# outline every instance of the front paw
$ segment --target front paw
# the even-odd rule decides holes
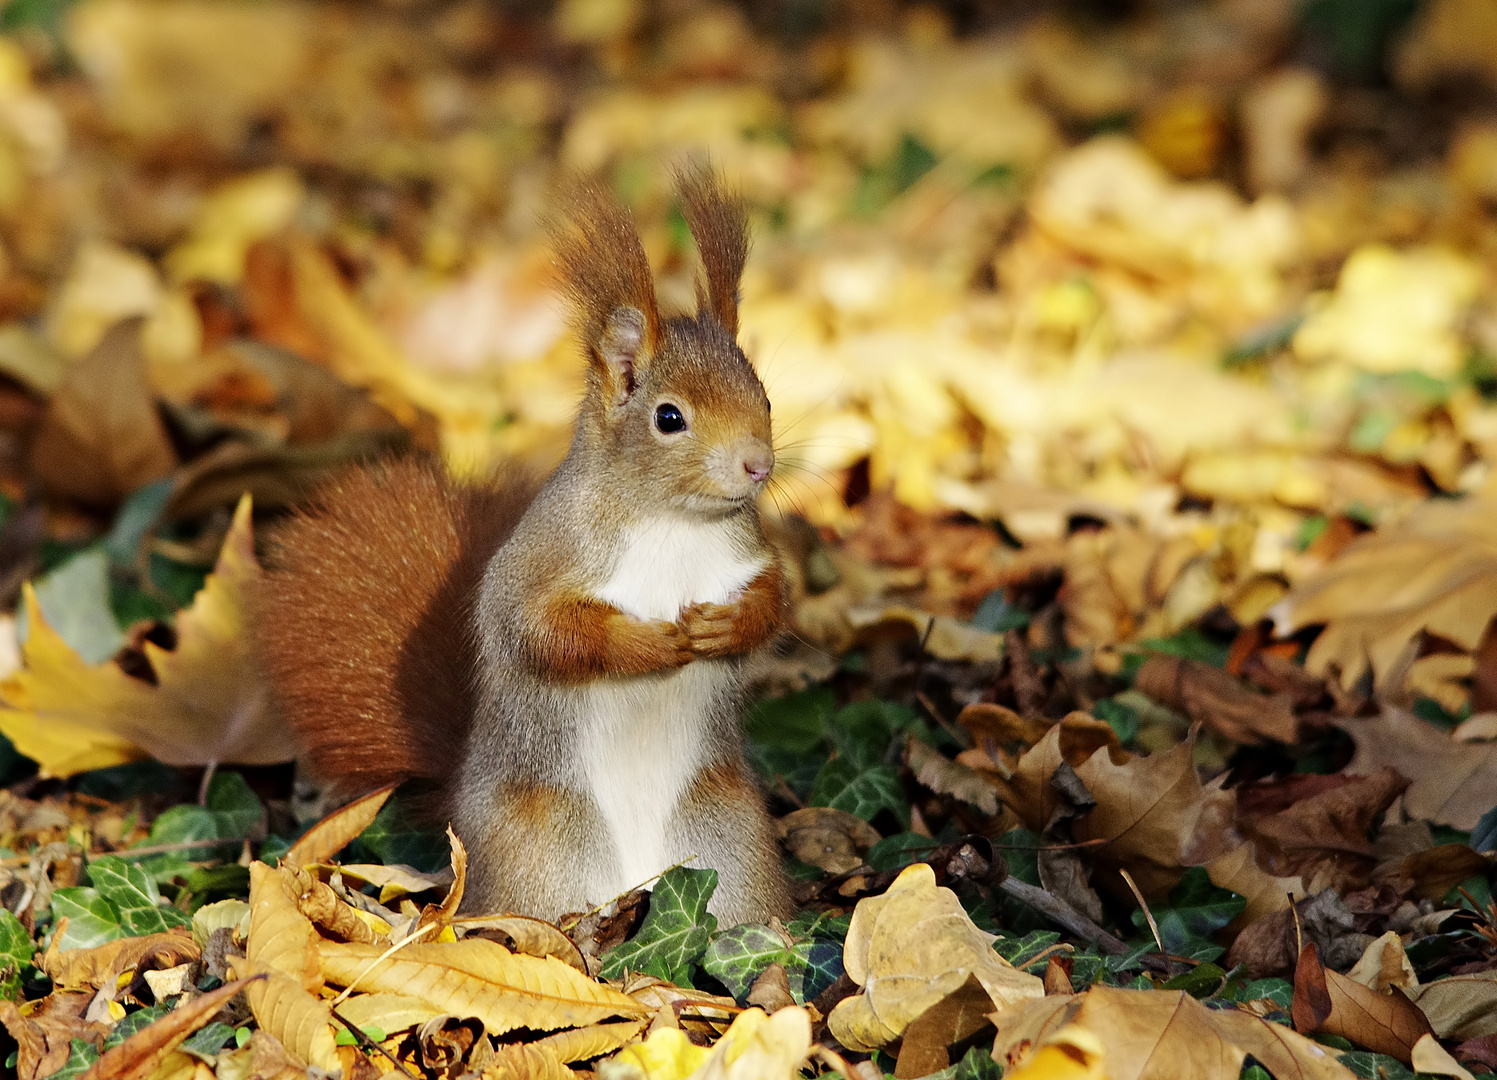
[[[690,641],[695,656],[711,658],[727,656],[740,651],[737,629],[738,606],[710,603],[700,603],[683,610],[678,621]]]

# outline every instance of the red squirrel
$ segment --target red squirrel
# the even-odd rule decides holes
[[[728,925],[786,913],[788,894],[769,816],[742,754],[739,726],[746,690],[745,657],[773,641],[785,613],[786,579],[762,528],[756,501],[773,469],[770,406],[762,384],[736,342],[738,285],[748,250],[746,210],[704,171],[680,177],[681,204],[705,269],[695,316],[661,317],[645,253],[629,213],[598,185],[580,185],[553,236],[558,264],[587,356],[586,387],[568,454],[539,488],[511,478],[487,486],[454,484],[436,466],[407,461],[355,469],[330,484],[273,534],[256,622],[261,654],[277,699],[317,773],[349,791],[416,776],[437,782],[441,808],[470,853],[465,908],[554,918],[604,903],[682,860],[719,872],[711,910]]]

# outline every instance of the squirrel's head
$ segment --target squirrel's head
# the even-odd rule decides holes
[[[555,231],[558,260],[589,358],[588,387],[579,423],[579,438],[618,458],[622,471],[638,480],[637,495],[660,498],[677,509],[708,514],[724,513],[754,500],[774,468],[769,403],[760,379],[736,343],[738,286],[748,250],[746,212],[741,201],[724,194],[704,169],[677,176],[682,209],[701,256],[706,282],[699,285],[696,316],[661,319],[649,265],[630,214],[601,186],[587,183],[574,190],[565,221]]]

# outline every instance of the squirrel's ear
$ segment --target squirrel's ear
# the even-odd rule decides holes
[[[560,212],[549,222],[562,286],[573,305],[574,316],[585,345],[601,368],[612,401],[625,402],[634,390],[636,372],[650,361],[659,339],[660,321],[649,263],[630,214],[599,181],[582,181],[574,183],[560,202]]]
[[[643,313],[635,307],[626,306],[615,309],[605,320],[601,334],[594,346],[594,353],[603,364],[609,400],[613,405],[622,405],[633,395],[636,385],[635,372],[645,345],[646,319]]]
[[[747,209],[742,199],[724,192],[711,171],[704,166],[678,171],[677,182],[683,213],[700,253],[706,277],[706,301],[711,314],[731,335],[736,335],[738,323],[738,287],[748,253]]]

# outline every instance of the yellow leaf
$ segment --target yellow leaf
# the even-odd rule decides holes
[[[295,752],[272,708],[253,659],[246,626],[248,595],[261,573],[253,551],[248,497],[240,501],[216,565],[190,607],[177,616],[177,648],[168,651],[148,641],[141,647],[156,676],[156,685],[126,674],[115,662],[89,666],[47,625],[29,585],[24,592],[31,632],[22,650],[25,668],[0,684],[0,730],[25,754],[38,761],[43,775],[62,776],[150,756],[171,765],[270,764],[288,760]]]
[[[380,961],[385,949],[378,946],[323,942],[320,948],[323,974],[329,982],[366,991],[394,992],[420,998],[454,1015],[479,1017],[491,1034],[500,1034],[522,1026],[541,1031],[594,1023],[612,1015],[642,1015],[646,1010],[632,999],[590,979],[556,959],[512,954],[497,943],[478,937],[452,943],[411,945]]]
[[[811,1032],[810,1016],[804,1008],[790,1006],[776,1011],[772,1017],[756,1007],[739,1014],[707,1059],[692,1075],[692,1080],[795,1080],[810,1050]]]
[[[1093,1033],[1075,1025],[1068,1025],[1051,1034],[1012,1070],[1006,1074],[1011,1080],[1105,1080],[1104,1049],[1100,1040]]]
[[[347,804],[320,820],[298,839],[281,859],[283,864],[296,866],[306,866],[326,861],[360,835],[373,821],[395,788],[392,784]]]
[[[575,1075],[556,1054],[551,1048],[538,1043],[500,1045],[494,1058],[481,1072],[481,1080],[573,1080]]]
[[[860,900],[855,910],[843,951],[847,975],[865,988],[864,994],[842,1000],[827,1018],[831,1032],[847,1048],[869,1053],[901,1036],[908,1024],[975,975],[999,1010],[1045,995],[1041,979],[1015,969],[991,949],[996,938],[978,929],[951,890],[937,886],[933,870],[922,862],[906,868],[883,895]]]
[[[443,1014],[441,1009],[417,998],[395,993],[366,993],[353,995],[338,1007],[339,1015],[361,1029],[377,1027],[389,1034],[403,1031]]]
[[[597,1024],[560,1032],[536,1041],[535,1045],[544,1045],[552,1049],[563,1062],[572,1062],[589,1060],[617,1050],[638,1037],[648,1020],[631,1020],[627,1021]]]
[[[680,1028],[659,1028],[652,1032],[644,1042],[627,1047],[613,1058],[600,1064],[598,1071],[603,1080],[686,1080],[704,1063],[711,1053],[707,1048],[694,1045]]]

